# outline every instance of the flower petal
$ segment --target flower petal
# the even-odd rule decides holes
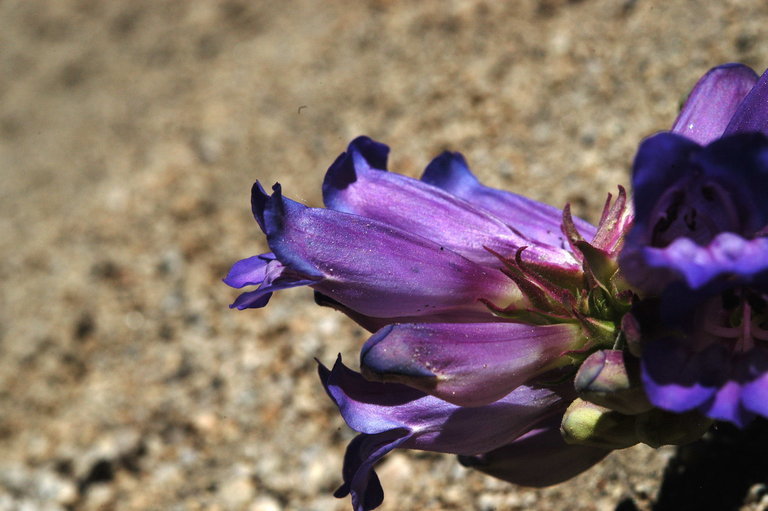
[[[660,133],[646,139],[641,143],[634,161],[632,181],[635,213],[635,224],[632,232],[646,231],[648,227],[645,223],[651,220],[652,213],[659,199],[665,192],[691,172],[691,156],[702,149],[699,145],[685,137],[671,133]],[[650,242],[650,235],[643,232],[645,242]]]
[[[242,310],[248,308],[260,308],[266,306],[273,292],[288,288],[314,284],[314,280],[305,278],[282,265],[271,252],[239,261],[234,265],[224,280],[226,284],[236,288],[240,288],[250,285],[260,285],[257,290],[241,294],[230,307]]]
[[[700,144],[705,145],[723,135],[741,102],[754,86],[758,79],[756,73],[750,68],[742,64],[730,63],[713,68],[702,77],[694,87],[673,126],[671,131],[682,135]]]
[[[402,384],[372,382],[344,366],[339,358],[331,371],[321,367],[320,375],[327,392],[339,408],[344,419],[351,428],[362,433],[373,434],[400,428],[408,429],[413,434],[402,447],[460,454],[472,454],[489,451],[510,442],[533,427],[542,420],[563,410],[574,392],[566,387],[554,390],[522,386],[498,401],[485,406],[466,408],[449,403]]]
[[[649,247],[644,249],[644,260],[649,268],[658,268],[673,272],[675,276],[683,277],[690,288],[695,290],[704,286],[720,275],[726,275],[730,278],[741,277],[746,283],[753,277],[768,270],[768,238],[745,239],[733,233],[725,232],[717,236],[708,246],[700,246],[688,238],[679,238],[666,248],[655,248]]]
[[[344,419],[352,429],[364,433],[351,442],[347,451],[343,473],[345,482],[335,495],[343,496],[351,492],[356,511],[366,511],[372,508],[367,505],[380,503],[381,487],[373,471],[374,463],[395,447],[470,455],[486,452],[507,444],[548,418],[561,414],[572,394],[564,398],[558,392],[544,388],[520,387],[504,398],[490,405],[473,408],[459,407],[401,384],[371,382],[344,366],[339,356],[331,371],[319,364],[318,371],[326,391],[338,407]],[[565,395],[573,391],[564,386],[560,391]]]
[[[768,205],[761,192],[768,188],[768,139],[762,134],[742,134],[719,139],[703,149],[679,135],[663,133],[646,140],[641,146],[634,164],[635,221],[619,260],[624,275],[636,287],[650,294],[658,293],[671,281],[686,278],[692,287],[701,286],[720,272],[734,271],[741,276],[750,276],[760,271],[764,241],[758,241],[768,221]]]
[[[361,433],[351,441],[346,450],[343,467],[343,474],[344,482],[334,493],[335,498],[343,498],[350,493],[354,511],[368,511],[377,507],[383,502],[384,494],[379,479],[373,468],[377,462],[392,450],[402,445],[410,436],[410,432],[404,429],[394,429],[371,435]]]
[[[421,181],[442,189],[460,198],[493,214],[529,239],[560,248],[566,248],[568,244],[561,230],[562,218],[562,211],[552,206],[509,192],[496,189],[482,185],[470,170],[464,157],[459,153],[445,152],[433,160],[426,168]],[[593,239],[597,229],[587,221],[574,217],[575,224],[584,238]]]
[[[265,204],[264,217],[269,245],[281,263],[296,273],[314,281],[313,286],[317,291],[366,316],[381,317],[415,316],[464,310],[485,311],[485,306],[477,300],[484,298],[508,302],[522,299],[519,291],[501,272],[482,267],[441,246],[421,237],[389,226],[371,219],[330,210],[310,208],[282,197],[277,184],[274,193]]]
[[[755,418],[755,414],[750,412],[741,406],[742,385],[738,381],[730,380],[724,383],[717,391],[711,403],[705,405],[701,407],[702,411],[709,417],[716,420],[731,422],[741,428],[744,427]]]
[[[726,129],[723,135],[728,135],[736,133],[755,132],[760,132],[768,135],[768,72],[765,72],[760,78],[738,107]]]
[[[715,343],[696,353],[691,352],[683,340],[664,338],[649,343],[644,349],[642,356],[642,379],[649,399],[656,407],[675,412],[683,412],[695,409],[707,403],[715,394],[724,381],[728,371],[728,353],[724,346]]]
[[[238,261],[233,265],[228,274],[223,280],[225,284],[237,289],[250,285],[259,285],[266,277],[268,264],[275,259],[274,254],[270,253],[266,253]]]
[[[515,484],[532,487],[544,487],[561,483],[581,473],[600,461],[611,452],[610,450],[581,445],[566,444],[561,434],[559,419],[543,427],[535,429],[509,444],[484,454],[473,456],[459,456],[459,460],[462,464],[502,480]]]
[[[747,354],[747,360],[748,366],[746,370],[748,376],[744,385],[743,385],[741,398],[744,408],[755,414],[768,418],[768,348],[760,347],[756,347]]]
[[[361,367],[366,378],[379,381],[403,383],[449,402],[463,406],[477,406],[487,404],[502,398],[519,386],[548,370],[558,367],[565,359],[562,355],[584,343],[581,327],[574,325],[534,326],[512,323],[455,324],[451,323],[434,324],[401,324],[387,326],[370,338],[363,347],[361,355]]]
[[[531,246],[540,251],[539,258],[576,266],[576,262],[562,247],[545,250],[540,246],[542,240],[525,238],[494,215],[467,202],[441,189],[405,176],[384,171],[367,160],[368,146],[375,143],[367,139],[358,138],[349,145],[348,151],[340,156],[327,172],[323,186],[324,202],[329,209],[353,214],[380,221],[392,226],[424,237],[474,261],[495,267],[501,266],[498,258],[485,247],[510,258],[520,247]]]

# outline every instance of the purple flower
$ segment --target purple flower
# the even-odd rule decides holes
[[[337,308],[374,334],[361,349],[361,376],[337,362],[332,371],[320,367],[321,380],[350,427],[361,433],[349,446],[345,460],[344,483],[337,496],[351,495],[356,511],[378,506],[384,496],[372,466],[395,447],[461,454],[478,469],[510,481],[538,485],[557,483],[592,465],[605,455],[605,450],[590,450],[582,463],[563,464],[566,453],[585,452],[566,446],[547,420],[558,422],[574,395],[572,378],[578,363],[596,349],[612,347],[630,303],[615,260],[631,220],[623,188],[614,202],[609,196],[599,228],[554,207],[481,185],[458,153],[444,153],[430,163],[420,181],[385,171],[388,147],[361,136],[329,168],[322,187],[326,209],[309,208],[284,197],[278,184],[269,196],[257,182],[252,189],[252,212],[267,239],[271,252],[237,262],[224,280],[232,287],[259,286],[240,295],[232,306],[239,309],[264,307],[275,290],[310,285],[318,303]],[[518,468],[540,455],[532,473]],[[541,378],[546,376],[565,385],[544,387]],[[543,430],[519,440],[535,428]]]
[[[698,409],[711,418],[744,425],[757,415],[768,416],[768,209],[768,73],[758,79],[752,70],[740,64],[730,64],[710,70],[696,85],[671,132],[658,134],[642,142],[633,166],[635,222],[619,260],[625,277],[647,298],[636,309],[643,328],[642,379],[649,398],[655,406],[678,413]]]
[[[358,137],[328,170],[322,190],[327,209],[308,208],[284,197],[278,184],[270,197],[257,182],[252,189],[252,213],[265,233],[272,252],[237,262],[224,281],[235,288],[257,285],[258,289],[241,294],[232,306],[239,309],[265,307],[273,291],[309,284],[319,294],[318,301],[341,308],[365,326],[376,327],[408,318],[430,322],[445,320],[456,322],[495,320],[483,301],[522,307],[531,305],[512,281],[499,270],[504,266],[497,253],[510,258],[523,248],[522,260],[532,267],[555,273],[578,273],[582,267],[561,230],[562,213],[554,208],[516,195],[487,188],[474,178],[460,154],[444,153],[428,166],[421,181],[385,171],[388,148],[366,137]],[[591,239],[596,228],[577,218],[574,223],[580,234]]]
[[[344,484],[334,493],[338,498],[351,494],[354,511],[365,511],[375,508],[383,501],[383,491],[373,467],[382,457],[395,448],[407,448],[463,455],[463,462],[500,478],[533,486],[543,486],[560,482],[588,468],[608,453],[602,449],[566,446],[559,434],[559,419],[568,403],[574,398],[572,385],[562,385],[552,388],[521,386],[499,400],[483,406],[469,408],[457,406],[401,384],[371,382],[344,366],[339,358],[331,371],[320,365],[318,370],[324,386],[349,426],[360,433],[348,446],[343,467]],[[574,453],[584,457],[578,461],[560,464]],[[522,469],[523,465],[533,460],[534,464]]]

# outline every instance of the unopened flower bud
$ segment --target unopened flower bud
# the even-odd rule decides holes
[[[584,445],[609,449],[620,449],[636,445],[639,441],[635,432],[635,417],[623,414],[601,406],[577,398],[569,407],[563,417],[561,425],[561,432],[566,443]]]
[[[623,414],[633,415],[645,412],[651,409],[651,405],[647,399],[640,380],[638,359],[620,350],[600,350],[589,356],[581,365],[576,375],[574,384],[577,391],[582,398],[592,403],[609,408]]]

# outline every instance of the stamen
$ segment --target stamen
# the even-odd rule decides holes
[[[741,332],[735,347],[735,351],[745,352],[750,351],[754,346],[754,342],[751,331],[752,327],[751,306],[747,300],[743,300],[742,307],[742,311]]]

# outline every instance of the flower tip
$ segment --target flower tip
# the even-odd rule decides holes
[[[266,192],[264,188],[258,180],[253,185],[251,191],[251,204],[252,214],[262,230],[265,231],[264,212],[267,203],[270,197]]]
[[[374,140],[367,136],[359,136],[352,141],[349,145],[347,151],[351,156],[360,155],[371,168],[382,170],[387,170],[387,165],[388,155],[390,150],[388,146]]]
[[[424,363],[418,355],[418,349],[414,350],[393,325],[388,325],[380,330],[366,342],[361,352],[360,364],[362,373],[367,380],[394,383],[392,382],[403,383],[425,391],[435,386],[437,382],[437,377]]]
[[[462,154],[458,152],[445,151],[432,160],[425,169],[421,179],[424,182],[440,188],[452,190],[459,187],[471,188],[479,184],[469,169],[468,163]]]

